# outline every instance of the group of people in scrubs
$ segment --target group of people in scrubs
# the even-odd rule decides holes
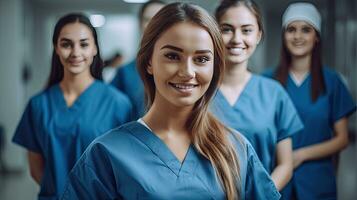
[[[120,68],[111,85],[102,83],[102,63],[96,32],[86,16],[77,12],[61,17],[54,28],[53,39],[52,69],[47,86],[43,91],[31,98],[13,137],[13,141],[27,149],[31,176],[40,186],[39,199],[266,199],[336,199],[336,180],[332,157],[348,145],[348,117],[356,111],[356,105],[337,73],[321,64],[321,17],[317,9],[310,3],[293,3],[284,11],[282,29],[282,47],[280,61],[276,69],[264,72],[264,76],[251,73],[248,62],[263,37],[264,30],[260,11],[256,3],[250,0],[222,0],[215,11],[215,18],[198,6],[186,3],[173,3],[168,5],[156,0],[145,3],[139,14],[143,32],[137,58],[126,66]]]

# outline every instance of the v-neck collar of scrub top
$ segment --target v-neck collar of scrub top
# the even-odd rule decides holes
[[[218,94],[224,102],[226,104],[230,107],[233,108],[238,107],[240,101],[242,101],[242,98],[246,98],[246,96],[249,96],[249,91],[252,91],[249,88],[253,87],[255,82],[256,77],[257,78],[255,74],[251,74],[251,76],[250,78],[244,87],[241,93],[233,105],[231,105],[223,94],[218,88],[217,96]]]
[[[156,134],[149,130],[149,129],[139,122],[132,122],[139,124],[136,126],[131,126],[130,130],[133,136],[134,136],[147,146],[177,177],[184,175],[191,175],[194,173],[197,166],[197,161],[199,160],[199,156],[191,144],[188,149],[184,159],[181,163],[171,150],[168,147]]]
[[[289,78],[297,88],[299,88],[303,86],[305,83],[306,85],[307,80],[310,79],[310,74],[312,73],[309,73],[305,74],[305,75],[300,81],[295,78],[294,76],[295,75],[291,73],[293,72],[289,72],[288,75]]]
[[[97,79],[96,81],[95,79],[77,98],[71,106],[68,106],[65,100],[63,92],[59,84],[56,84],[54,87],[54,91],[56,98],[57,100],[58,98],[58,104],[63,108],[67,110],[78,110],[84,104],[91,99],[88,97],[91,93],[91,91],[95,88],[98,83]]]

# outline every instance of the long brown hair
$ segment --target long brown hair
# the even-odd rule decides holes
[[[321,56],[322,53],[321,40],[319,32],[315,30],[317,39],[312,50],[310,71],[311,75],[311,97],[313,102],[316,101],[319,96],[325,92],[325,86],[323,73],[322,68],[323,68]],[[282,44],[279,64],[277,69],[273,77],[280,82],[285,88],[286,86],[289,73],[289,69],[292,61],[291,55],[286,45],[285,36],[285,27],[282,33]]]
[[[145,30],[141,41],[141,45],[137,57],[137,67],[144,84],[147,104],[149,109],[153,103],[156,89],[153,77],[146,71],[152,56],[155,43],[159,39],[163,32],[178,23],[182,23],[187,22],[196,24],[206,30],[210,35],[212,39],[214,47],[214,72],[213,77],[207,90],[203,96],[195,103],[191,114],[186,124],[187,128],[192,135],[192,141],[197,151],[210,161],[215,169],[217,175],[226,193],[227,199],[236,199],[239,195],[239,165],[236,152],[229,138],[230,131],[209,112],[209,102],[216,93],[219,84],[222,78],[225,65],[224,62],[224,46],[218,26],[212,17],[203,9],[195,5],[183,3],[172,3],[161,9],[152,19]]]
[[[88,17],[81,13],[70,13],[60,18],[56,23],[52,39],[53,49],[51,65],[51,70],[49,78],[46,87],[47,88],[51,87],[51,86],[59,83],[63,79],[64,75],[64,68],[55,50],[58,40],[60,33],[64,26],[74,23],[80,23],[87,26],[91,30],[97,50],[97,54],[94,56],[92,64],[90,66],[90,73],[95,79],[102,80],[103,61],[102,60],[98,43],[97,34],[96,30],[91,23]]]

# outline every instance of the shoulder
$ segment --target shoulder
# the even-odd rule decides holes
[[[103,135],[94,140],[93,145],[112,146],[118,148],[125,146],[130,143],[137,142],[139,142],[138,141],[135,136],[136,131],[140,130],[143,128],[140,123],[136,122],[137,121],[133,121],[128,123],[127,123],[120,126],[109,131]]]
[[[267,67],[261,74],[261,75],[269,78],[273,78],[274,75],[276,70],[276,67]]]
[[[325,81],[326,83],[330,83],[343,82],[342,80],[343,80],[342,74],[339,73],[333,69],[326,66],[325,66],[322,68],[324,77],[326,79]]]
[[[323,70],[323,75],[325,80],[324,81],[326,85],[328,90],[335,89],[340,87],[343,85],[345,88],[347,85],[347,81],[345,77],[341,74],[336,71],[335,70],[325,66],[321,69]]]
[[[338,79],[340,78],[340,74],[333,69],[327,66],[324,66],[322,69],[324,77],[328,79]]]
[[[253,75],[257,81],[257,84],[258,82],[260,89],[261,87],[263,91],[271,93],[273,92],[277,92],[280,93],[285,92],[285,91],[282,85],[277,81],[271,78],[266,77],[261,75]]]
[[[130,101],[128,97],[124,93],[117,89],[113,86],[109,84],[106,84],[101,81],[96,81],[97,86],[103,95],[106,99],[111,99],[120,103],[130,104]]]
[[[117,74],[128,73],[129,71],[136,70],[136,59],[133,60],[129,62],[130,63],[125,64],[118,69]]]
[[[54,85],[39,92],[32,96],[29,101],[28,106],[34,107],[38,108],[38,107],[47,105],[50,100],[51,93],[55,92],[56,88],[57,90],[58,85]]]

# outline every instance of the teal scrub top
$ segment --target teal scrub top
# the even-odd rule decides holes
[[[288,76],[287,83],[285,88],[294,103],[299,114],[304,124],[304,129],[292,137],[294,150],[304,147],[320,143],[331,139],[334,135],[333,131],[335,122],[345,117],[348,117],[356,111],[356,104],[348,90],[337,73],[331,69],[323,66],[323,76],[326,89],[325,93],[319,96],[317,100],[313,102],[311,96],[311,73],[307,76],[300,86],[296,85],[291,76]],[[296,169],[290,182],[283,191],[283,199],[290,199],[293,191],[298,199],[310,200],[317,199],[337,199],[335,170],[331,156],[322,159],[309,161],[303,163]],[[273,77],[273,73],[270,69],[269,71],[264,72],[266,76]]]
[[[163,141],[140,122],[130,122],[96,139],[88,148],[70,173],[68,183],[61,199],[150,199],[154,200],[163,199],[181,200],[216,199],[225,199],[225,195],[219,182],[212,164],[205,158],[191,145],[182,164],[169,149]],[[240,170],[240,187],[241,199],[279,199],[280,195],[270,177],[261,164],[250,144],[242,136],[241,138],[237,132],[235,136],[231,135],[232,142],[235,147],[239,158]]]
[[[58,199],[60,194],[63,192],[67,175],[86,148],[94,139],[111,129],[116,127],[130,120],[132,107],[127,97],[111,86],[105,84],[100,81],[94,81],[76,100],[71,107],[67,106],[60,86],[57,84],[32,97],[28,104],[20,122],[13,137],[13,142],[22,146],[28,150],[42,155],[45,161],[43,175],[40,185],[39,199]]]
[[[211,108],[216,117],[220,120],[227,126],[232,128],[240,132],[247,138],[254,148],[263,165],[270,174],[275,167],[276,163],[276,148],[278,142],[291,136],[302,129],[303,125],[291,100],[282,86],[277,82],[268,78],[253,74],[235,103],[232,107],[220,91],[218,91]]]

